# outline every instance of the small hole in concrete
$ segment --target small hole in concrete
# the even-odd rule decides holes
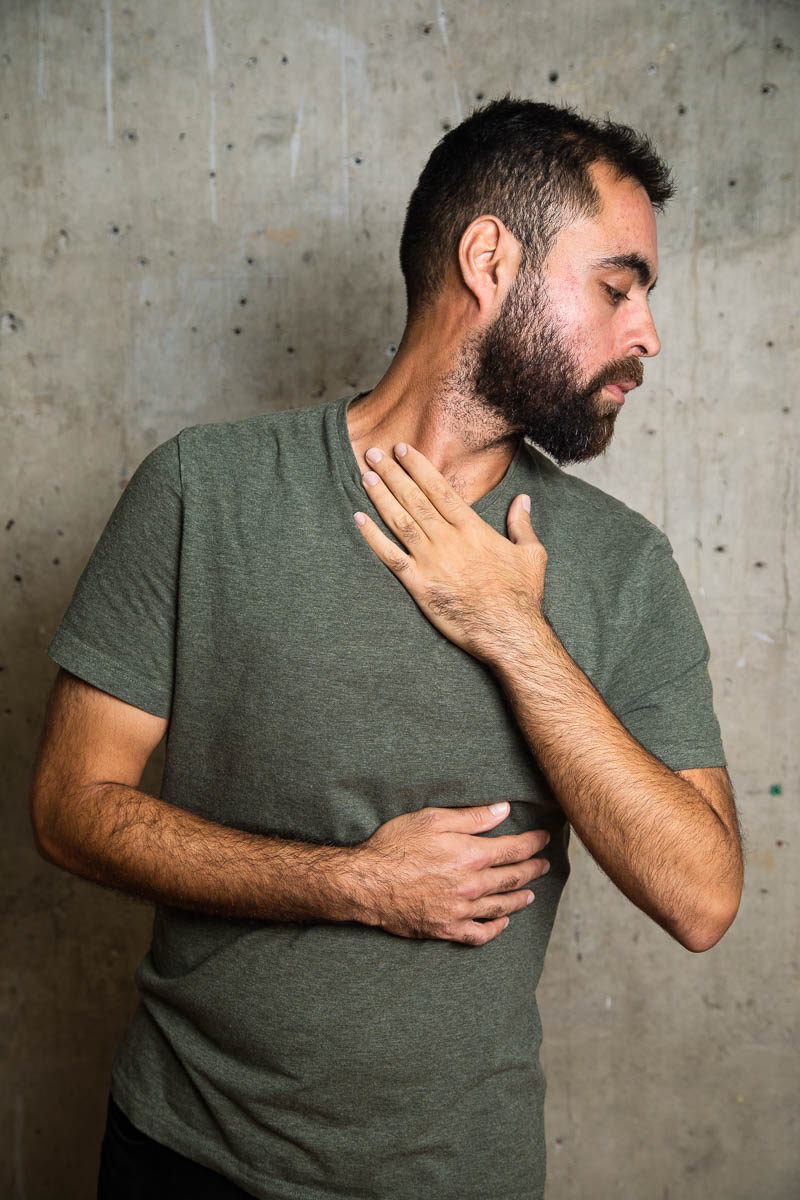
[[[559,78],[559,73],[556,71],[551,71],[548,76],[549,81],[552,83],[556,83]]]

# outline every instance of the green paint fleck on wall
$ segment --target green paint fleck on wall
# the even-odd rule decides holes
[[[774,784],[769,788],[770,795],[774,796],[778,796],[782,795],[782,786],[779,784]]]

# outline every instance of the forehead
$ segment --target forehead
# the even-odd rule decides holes
[[[643,286],[653,282],[658,272],[656,221],[653,208],[644,188],[634,180],[627,178],[619,179],[607,164],[594,164],[590,170],[601,201],[600,211],[593,217],[580,219],[563,227],[544,263],[549,273],[585,273],[603,269],[634,270]]]

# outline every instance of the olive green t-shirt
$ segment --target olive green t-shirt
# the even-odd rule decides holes
[[[361,924],[291,923],[222,919],[162,906],[156,909],[151,948],[136,974],[142,1002],[116,1057],[111,1091],[138,1128],[265,1200],[537,1200],[544,1187],[543,1078],[538,1056],[541,1034],[535,992],[559,897],[568,872],[566,819],[517,728],[493,673],[441,635],[365,543],[353,520],[353,511],[370,508],[347,432],[347,401],[185,430],[149,455],[130,482],[95,550],[49,651],[58,664],[102,690],[170,721],[162,799],[233,827],[315,842],[360,843],[390,817],[428,805],[463,806],[508,799],[512,812],[496,834],[547,827],[552,871],[536,884],[536,901],[484,948],[401,938]],[[707,671],[707,642],[665,536],[622,503],[562,471],[522,441],[503,480],[473,508],[500,533],[514,495],[531,494],[533,526],[548,552],[544,609],[563,644],[636,739],[674,770],[724,764]]]

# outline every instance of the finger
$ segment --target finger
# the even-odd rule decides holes
[[[500,824],[509,815],[510,807],[509,802],[504,801],[489,805],[449,808],[430,806],[419,810],[420,816],[429,821],[442,832],[454,832],[474,834],[490,830]]]
[[[482,946],[495,938],[507,928],[510,918],[507,916],[483,922],[468,921],[461,929],[461,935],[452,939],[471,946]]]
[[[427,542],[427,537],[418,523],[395,497],[377,473],[371,470],[366,472],[362,478],[368,496],[386,525],[409,551],[424,538]]]
[[[395,455],[402,465],[440,515],[452,524],[458,525],[475,515],[472,509],[445,478],[420,451],[405,443],[398,443],[394,448]]]
[[[389,492],[408,514],[422,527],[441,522],[441,516],[428,498],[403,467],[390,456],[374,447],[367,450],[365,457],[373,472],[378,475]]]
[[[486,865],[491,867],[508,866],[526,861],[543,850],[550,840],[550,834],[545,830],[535,830],[517,834],[500,835],[492,838],[481,839],[481,849],[485,857]]]
[[[538,539],[532,527],[530,508],[531,501],[529,496],[522,494],[516,496],[509,509],[507,517],[507,526],[510,540],[517,544],[527,543],[538,544]]]
[[[512,892],[527,886],[550,871],[550,863],[546,858],[537,856],[515,865],[513,868],[503,867],[488,868],[480,873],[477,880],[476,898],[507,892]]]
[[[475,902],[472,915],[473,919],[497,919],[522,910],[532,903],[534,899],[534,893],[527,889],[484,897]]]
[[[372,519],[366,514],[362,512],[354,513],[354,519],[364,539],[380,560],[411,590],[413,578],[413,560],[406,554],[380,530]]]

